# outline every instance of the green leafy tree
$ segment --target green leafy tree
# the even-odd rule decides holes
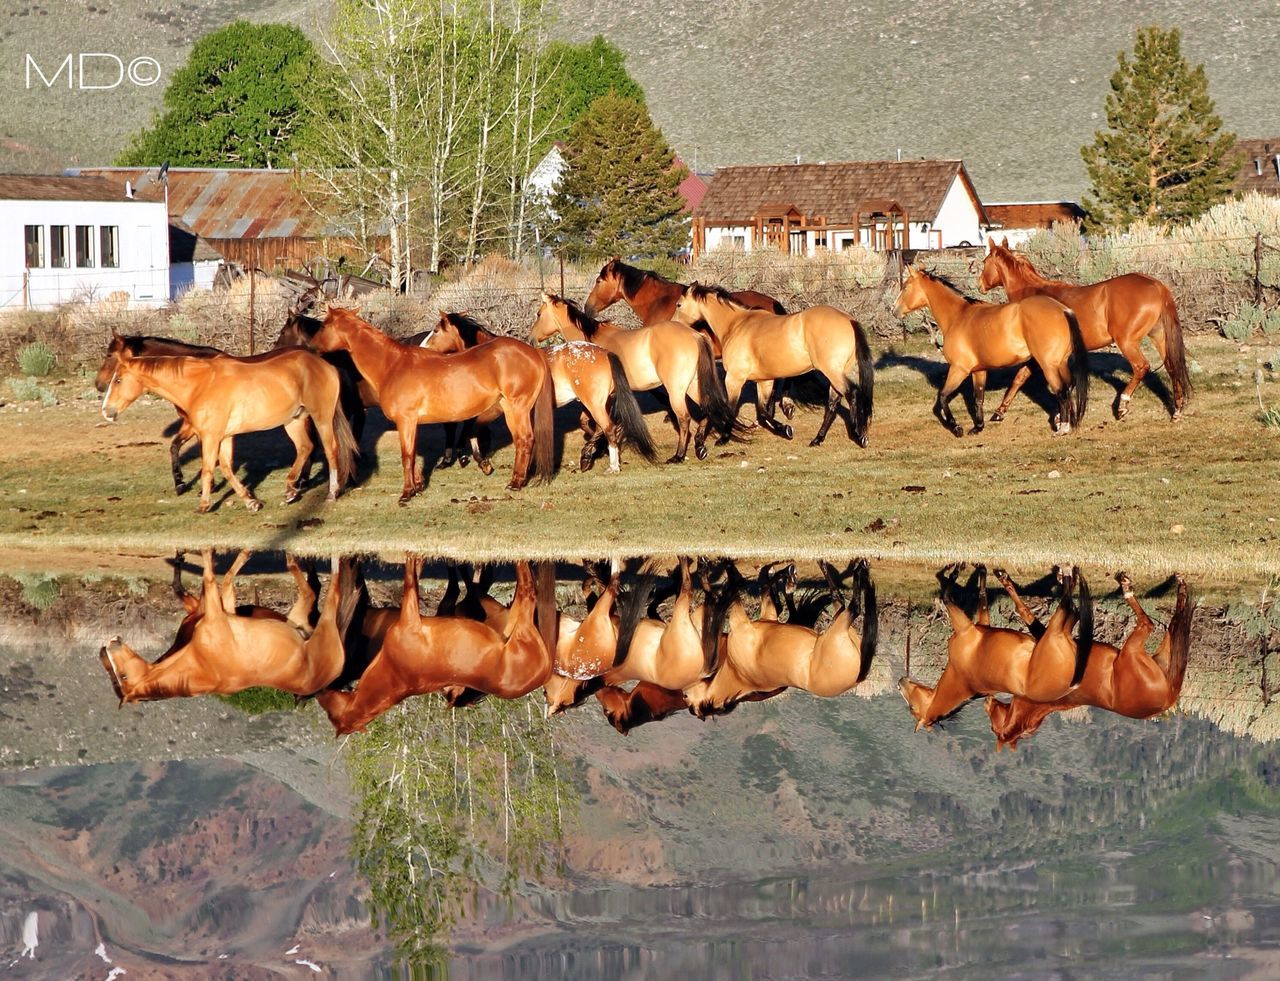
[[[303,113],[300,94],[316,67],[317,55],[309,39],[294,26],[238,21],[202,37],[194,44],[186,64],[175,73],[163,97],[164,110],[149,127],[137,133],[117,162],[125,166],[155,166],[168,159],[174,166],[289,167]]]
[[[1107,129],[1096,131],[1093,143],[1080,149],[1092,183],[1093,199],[1084,201],[1094,227],[1127,227],[1135,222],[1180,223],[1192,219],[1228,196],[1235,167],[1231,152],[1236,136],[1221,131],[1222,121],[1215,113],[1203,64],[1191,69],[1180,49],[1180,30],[1149,26],[1138,31],[1131,59],[1124,51],[1118,54],[1119,67],[1112,76],[1106,104]]]
[[[684,202],[677,188],[690,172],[676,163],[674,152],[653,123],[643,103],[612,93],[595,100],[570,131],[566,151],[566,166],[549,205],[557,220],[557,236],[570,258],[593,260],[612,256],[665,256],[684,248],[689,234]]]
[[[595,100],[612,92],[643,104],[645,100],[643,89],[627,71],[623,51],[600,34],[588,41],[580,43],[558,41],[547,45],[544,57],[550,79],[546,102],[546,127],[551,139],[562,139]]]

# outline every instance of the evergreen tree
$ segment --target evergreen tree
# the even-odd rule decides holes
[[[613,256],[666,256],[685,246],[689,234],[683,199],[677,189],[690,172],[676,163],[674,152],[653,123],[643,103],[612,93],[595,100],[568,134],[565,167],[550,206],[558,219],[556,232],[567,255],[572,258],[594,260]]]
[[[1096,131],[1093,143],[1081,148],[1095,198],[1084,201],[1092,227],[1127,227],[1135,222],[1176,223],[1188,221],[1228,197],[1235,164],[1230,152],[1236,136],[1221,132],[1222,121],[1215,113],[1203,64],[1191,69],[1180,50],[1180,30],[1151,26],[1138,31],[1131,61],[1124,51],[1118,54],[1119,67],[1110,79],[1111,91],[1106,100],[1107,130]]]
[[[547,45],[544,57],[550,79],[546,102],[550,140],[562,139],[595,100],[612,92],[643,104],[645,100],[643,89],[626,70],[624,52],[601,35],[597,35],[588,42],[578,43],[559,41]]]
[[[201,37],[193,46],[186,64],[175,73],[163,97],[164,109],[149,126],[136,134],[117,162],[125,166],[155,166],[167,160],[176,166],[251,167],[289,167],[303,115],[300,94],[315,70],[317,59],[312,43],[295,27],[277,24],[255,24],[239,21]]]

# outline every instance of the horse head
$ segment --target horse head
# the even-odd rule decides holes
[[[593,317],[620,299],[624,299],[622,264],[620,257],[613,257],[602,267],[592,288],[583,304],[583,311],[588,315]]]

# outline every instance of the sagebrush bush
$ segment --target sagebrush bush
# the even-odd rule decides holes
[[[57,602],[61,591],[57,577],[48,573],[20,573],[13,577],[21,586],[21,599],[28,605],[39,611],[47,610]]]
[[[1247,302],[1240,306],[1235,315],[1222,323],[1221,330],[1223,336],[1231,340],[1242,341],[1257,333],[1270,336],[1280,332],[1280,310],[1268,310],[1255,304]]]
[[[37,341],[27,344],[18,351],[18,363],[24,375],[28,377],[45,377],[51,374],[57,366],[57,356],[50,346],[41,341]]]
[[[57,403],[57,398],[52,391],[43,387],[33,378],[24,377],[10,379],[8,384],[13,397],[18,401],[29,402],[38,402],[45,406],[51,406]]]

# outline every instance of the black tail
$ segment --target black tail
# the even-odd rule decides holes
[[[1074,397],[1073,401],[1068,403],[1070,414],[1068,421],[1073,429],[1079,426],[1084,417],[1087,404],[1089,383],[1089,369],[1088,352],[1076,316],[1071,310],[1064,307],[1064,313],[1068,322],[1072,349],[1068,365]]]
[[[702,641],[704,661],[703,672],[705,677],[712,677],[720,668],[721,638],[730,609],[739,600],[742,586],[744,581],[734,566],[730,564],[728,577],[725,583],[714,590],[705,600],[703,612]]]
[[[1170,654],[1169,667],[1166,674],[1172,694],[1175,700],[1180,693],[1188,661],[1192,620],[1196,605],[1190,597],[1187,585],[1179,577],[1177,600],[1174,612],[1167,629],[1170,640]]]
[[[613,382],[613,392],[608,405],[610,420],[614,425],[618,442],[635,450],[649,463],[657,463],[657,452],[635,395],[628,382],[620,359],[610,351],[608,356]]]
[[[878,603],[876,589],[868,567],[860,563],[855,574],[861,582],[856,583],[861,586],[861,603],[864,620],[861,633],[860,654],[860,667],[857,680],[860,684],[869,674],[878,645]]]
[[[1076,663],[1071,683],[1073,687],[1079,685],[1084,675],[1093,645],[1094,637],[1094,611],[1090,590],[1083,575],[1077,572],[1077,580],[1079,592],[1079,606],[1077,627],[1078,631],[1076,645]]]
[[[639,624],[645,617],[657,577],[652,573],[646,573],[639,577],[633,588],[621,594],[618,600],[619,630],[613,665],[616,668],[624,662]]]
[[[873,413],[874,393],[874,368],[871,350],[864,330],[856,320],[849,318],[855,336],[856,380],[851,366],[847,366],[845,396],[850,408],[852,426],[856,442],[861,446],[867,445],[867,434]]]
[[[1166,286],[1163,307],[1158,325],[1164,336],[1165,341],[1164,364],[1172,383],[1175,408],[1175,412],[1180,412],[1188,400],[1192,389],[1191,380],[1188,369],[1181,325],[1175,302],[1171,293]]]
[[[699,349],[697,367],[697,379],[701,397],[701,410],[708,418],[712,427],[731,439],[741,442],[745,440],[746,427],[737,421],[735,408],[730,406],[726,389],[716,369],[714,355],[710,345],[704,338],[699,340]],[[679,397],[673,394],[672,398]]]

